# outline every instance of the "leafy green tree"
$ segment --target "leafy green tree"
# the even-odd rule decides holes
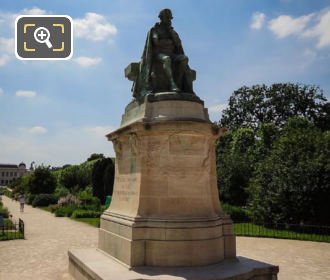
[[[246,190],[248,188],[250,177],[252,176],[253,168],[252,164],[254,159],[253,152],[255,148],[256,142],[254,131],[251,129],[239,129],[232,133],[228,133],[223,137],[218,140],[216,148],[217,154],[217,174],[218,186],[221,200],[230,204],[235,205],[242,206],[246,205],[248,194]]]
[[[255,85],[251,87],[244,86],[235,91],[229,99],[229,107],[223,111],[221,121],[221,126],[234,130],[240,128],[251,128],[255,130],[263,123],[272,123],[277,127],[283,127],[289,118],[301,116],[311,121],[321,129],[324,130],[330,129],[330,104],[323,95],[323,91],[318,86],[303,85],[288,83],[278,83],[270,86],[262,85]]]
[[[93,195],[99,198],[102,204],[104,204],[107,195],[112,195],[113,190],[114,176],[114,170],[115,172],[114,164],[111,158],[104,158],[104,159],[97,161],[94,165],[92,173],[92,177]]]
[[[102,153],[98,154],[96,153],[92,153],[94,154],[91,154],[89,158],[88,157],[87,161],[90,161],[98,159],[104,159],[104,155]]]
[[[38,166],[34,171],[28,178],[27,187],[28,192],[32,194],[49,194],[53,193],[56,187],[56,179],[54,175],[53,175],[48,167],[40,166]]]
[[[273,147],[266,157],[258,163],[253,179],[250,182],[249,190],[250,196],[250,202],[254,220],[261,222],[304,223],[309,224],[329,224],[330,203],[328,203],[330,198],[330,131],[323,132],[309,121],[302,118],[294,118],[289,120],[281,132],[281,134],[273,143]]]
[[[66,188],[70,190],[80,191],[78,190],[83,189],[91,183],[91,169],[89,166],[83,165],[72,165],[62,170],[60,177],[60,184],[62,185]]]

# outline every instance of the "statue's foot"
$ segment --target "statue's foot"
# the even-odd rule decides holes
[[[174,84],[173,84],[170,89],[171,91],[176,92],[181,92],[181,89]]]

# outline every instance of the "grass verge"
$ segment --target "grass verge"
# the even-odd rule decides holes
[[[86,223],[95,227],[99,227],[100,225],[100,218],[70,218],[76,221],[82,222]]]
[[[10,240],[17,239],[23,239],[23,234],[19,232],[1,232],[0,230],[0,241]]]

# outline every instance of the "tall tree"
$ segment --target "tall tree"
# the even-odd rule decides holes
[[[99,154],[95,153],[92,153],[94,154],[91,154],[89,158],[88,157],[87,161],[90,161],[98,159],[103,159],[104,157],[105,156],[101,153]]]
[[[329,224],[330,201],[330,131],[323,132],[309,121],[302,118],[294,118],[289,120],[283,128],[279,137],[274,141],[271,151],[257,164],[255,173],[249,187],[251,208],[256,221],[267,222],[299,223],[320,224]]]
[[[326,130],[330,129],[330,104],[323,95],[323,91],[317,86],[286,83],[278,83],[270,86],[262,85],[255,85],[251,87],[244,86],[235,91],[229,99],[229,107],[223,111],[222,117],[220,122],[221,126],[234,130],[240,128],[251,128],[255,130],[263,123],[272,123],[277,127],[283,127],[289,118],[301,116],[311,121],[321,129]]]
[[[49,167],[39,166],[38,166],[33,173],[29,176],[27,177],[29,178],[27,188],[28,192],[32,194],[49,194],[53,193],[56,187],[56,179],[54,175],[50,171]]]
[[[100,160],[95,163],[93,168],[92,175],[93,196],[95,196],[99,198],[102,204],[104,204],[106,199],[107,194],[108,195],[112,195],[113,189],[114,177],[114,173],[115,169],[114,164],[111,158],[105,158]]]

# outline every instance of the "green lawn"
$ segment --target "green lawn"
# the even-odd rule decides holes
[[[72,219],[77,221],[86,223],[95,227],[99,227],[100,225],[100,218],[75,218],[73,219],[72,217]]]
[[[5,228],[12,226],[13,226],[13,222],[9,219],[4,219],[4,227],[7,227]]]
[[[313,241],[330,242],[330,235],[320,235],[316,234],[304,233],[288,230],[276,229],[269,228],[262,226],[250,223],[235,223],[234,226],[235,235],[240,236],[265,237],[279,238],[288,239],[295,239],[300,240]]]
[[[70,217],[70,219],[75,220],[77,221],[86,223],[95,227],[99,227],[100,225],[100,218],[74,218]],[[46,211],[51,212],[50,207],[48,206],[44,207],[38,207],[38,208]]]
[[[46,211],[51,212],[50,207],[48,206],[41,206],[43,207],[38,207],[38,208]]]
[[[23,239],[24,237],[22,233],[16,232],[5,232],[4,235],[1,231],[0,234],[0,241],[8,240],[19,239]]]

